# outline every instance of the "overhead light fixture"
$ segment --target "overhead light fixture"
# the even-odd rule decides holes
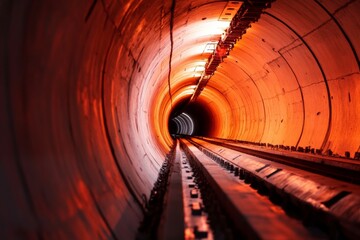
[[[206,44],[204,51],[204,53],[213,53],[215,49],[218,42],[210,42]]]
[[[194,70],[196,72],[203,72],[205,70],[205,66],[203,65],[197,65]]]

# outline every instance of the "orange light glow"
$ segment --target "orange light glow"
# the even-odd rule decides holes
[[[2,1],[1,35],[0,80],[1,165],[2,197],[0,201],[1,217],[1,238],[6,239],[134,239],[148,204],[149,197],[173,140],[169,132],[169,122],[183,111],[190,116],[194,124],[194,133],[203,125],[199,135],[294,147],[306,147],[324,152],[330,150],[336,156],[353,155],[359,152],[360,121],[359,22],[360,1],[338,0],[334,1],[294,0],[273,0],[270,7],[260,11],[261,17],[239,38],[230,38],[225,47],[217,48],[217,43],[232,33],[223,34],[231,19],[244,1],[166,1],[162,0],[140,1],[132,0],[110,1],[49,1]],[[209,71],[207,62],[215,49],[219,49],[215,67]],[[202,89],[201,94],[189,103],[195,89]],[[197,87],[203,72],[206,88]],[[244,4],[252,4],[259,1],[248,1]],[[240,21],[233,25],[240,26]]]

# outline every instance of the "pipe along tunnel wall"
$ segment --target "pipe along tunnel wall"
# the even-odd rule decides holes
[[[218,20],[228,2],[203,0],[189,1],[138,0],[100,1],[48,1],[8,0],[1,3],[0,101],[1,141],[0,182],[1,236],[8,239],[26,237],[31,239],[35,237],[80,239],[89,238],[130,238],[134,236],[143,216],[143,209],[164,158],[172,142],[168,129],[169,117],[173,108],[191,96],[208,55],[206,48],[218,40],[223,26]],[[359,50],[360,1],[327,1],[313,0],[295,1],[277,0],[246,33],[219,67],[198,99],[197,105],[207,110],[212,127],[201,133],[207,136],[293,146],[311,146],[343,155],[345,151],[355,152],[359,150],[360,114]]]

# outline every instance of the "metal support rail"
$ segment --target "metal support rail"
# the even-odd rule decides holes
[[[229,229],[223,237],[236,239],[242,238],[247,239],[311,239],[324,237],[323,233],[309,231],[301,222],[294,219],[285,214],[279,207],[277,207],[266,198],[259,194],[237,177],[223,170],[218,164],[203,153],[187,140],[181,140],[182,146],[196,174],[199,179],[197,181],[202,182],[200,189],[205,186],[207,192],[212,194],[211,200],[218,207],[220,206],[223,212],[223,216],[216,219],[220,222],[227,222]],[[204,202],[207,209],[212,208],[206,205],[210,200]]]
[[[176,150],[174,153],[174,160],[172,165],[166,193],[163,205],[164,205],[161,219],[158,230],[158,239],[200,239],[204,238],[212,240],[213,238],[212,231],[208,225],[207,220],[208,217],[205,211],[203,204],[202,197],[194,180],[193,172],[184,153],[180,148],[179,144],[177,141]]]
[[[355,184],[360,184],[360,163],[353,163],[350,161],[345,159],[343,160],[327,160],[327,157],[315,156],[308,157],[302,156],[295,155],[299,153],[286,152],[288,153],[281,152],[271,151],[266,151],[259,149],[247,147],[240,145],[236,143],[229,143],[222,140],[211,139],[207,138],[197,138],[204,141],[238,151],[251,155],[266,159],[272,161],[294,167],[325,176]]]
[[[194,174],[184,153],[180,148],[179,142],[175,140],[172,149],[166,157],[157,180],[151,193],[149,202],[147,204],[147,210],[137,234],[136,239],[201,239],[205,238],[210,240],[214,239],[213,233],[208,224],[208,216],[205,210],[203,201],[197,185],[194,181]]]
[[[346,190],[320,184],[308,179],[297,175],[285,169],[275,167],[270,164],[266,164],[250,158],[242,153],[229,149],[224,149],[224,147],[216,148],[216,152],[208,147],[212,145],[199,139],[188,140],[209,157],[240,179],[254,188],[260,193],[266,195],[275,202],[283,206],[283,208],[299,218],[307,224],[319,227],[336,239],[360,239],[360,196]]]
[[[209,56],[207,63],[205,66],[205,70],[200,79],[195,91],[189,101],[195,101],[207,84],[209,80],[216,70],[220,64],[230,53],[237,41],[242,38],[242,35],[245,34],[247,29],[251,27],[251,23],[258,21],[259,18],[264,9],[269,8],[274,0],[245,0],[242,4],[240,8],[230,23],[230,25],[223,36],[219,41],[212,55]]]

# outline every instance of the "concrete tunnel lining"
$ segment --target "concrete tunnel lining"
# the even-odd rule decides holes
[[[3,1],[1,11],[1,91],[0,98],[1,142],[0,191],[5,195],[1,200],[1,232],[8,238],[65,238],[82,239],[88,237],[109,238],[134,237],[143,215],[143,210],[164,158],[172,142],[168,129],[168,120],[174,106],[190,97],[193,87],[197,83],[198,73],[189,69],[204,65],[209,53],[203,54],[205,44],[219,40],[221,30],[208,31],[224,9],[226,1],[105,1],[19,1]],[[346,150],[352,153],[359,150],[360,118],[359,49],[360,1],[293,1],[277,0],[247,32],[219,67],[198,100],[212,118],[212,127],[207,136],[295,146],[309,146],[331,150],[342,156]],[[171,102],[167,80],[169,69],[171,6],[175,2],[173,24],[173,53],[171,61]]]

